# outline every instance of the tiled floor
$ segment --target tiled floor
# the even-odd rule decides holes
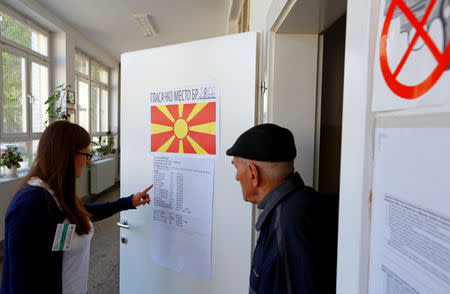
[[[119,238],[119,228],[115,225],[119,220],[119,213],[109,218],[95,223],[94,224],[94,234],[91,245],[90,265],[88,285],[88,294],[119,294],[119,255],[120,251]],[[120,191],[118,187],[115,187],[91,202],[94,203],[104,202],[116,200],[120,197]],[[3,262],[0,262],[0,279],[1,277],[1,271],[3,266]]]
[[[89,272],[88,289],[87,294],[93,294],[97,293],[102,294],[119,294],[119,258],[120,250],[119,237],[120,231],[116,224],[121,216],[117,214],[109,218],[95,223],[94,224],[94,234],[91,245],[90,268]],[[97,203],[116,200],[120,197],[120,191],[118,187],[107,192],[93,202]]]

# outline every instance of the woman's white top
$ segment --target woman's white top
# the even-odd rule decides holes
[[[88,234],[78,235],[76,232],[71,243],[71,250],[63,252],[62,283],[63,294],[86,294],[87,290],[87,286],[89,269],[90,247],[91,240],[93,236],[94,230],[91,222],[91,230]],[[63,223],[70,223],[66,218]]]
[[[94,231],[92,223],[90,223],[91,227],[91,230],[88,234],[82,235],[75,233],[71,245],[71,250],[63,252],[62,275],[62,294],[86,294],[87,290],[87,286],[89,269],[90,246]],[[54,195],[54,193],[47,183],[36,177],[34,177],[27,183],[32,186],[39,186],[45,188],[53,197],[59,207],[60,207],[58,202]],[[63,223],[68,224],[69,220],[66,218]]]

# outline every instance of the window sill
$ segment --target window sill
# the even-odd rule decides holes
[[[116,154],[109,154],[105,156],[101,157],[93,157],[91,161],[92,162],[100,161],[103,160],[111,158],[119,157],[119,154],[115,153]]]
[[[28,171],[29,170],[24,170],[26,171],[20,171],[18,172],[18,176],[12,177],[10,177],[2,175],[0,177],[0,183],[4,183],[16,180],[18,180],[22,179],[27,175]]]
[[[23,179],[27,174],[29,170],[28,169],[24,170],[18,171],[18,176],[13,177],[5,176],[2,173],[0,176],[0,184],[12,181]],[[91,162],[94,162],[103,160],[111,158],[120,157],[120,155],[116,153],[117,154],[108,154],[107,156],[94,158],[93,159]]]

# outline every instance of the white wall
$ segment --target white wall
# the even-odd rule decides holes
[[[4,221],[7,209],[11,200],[13,196],[17,190],[22,180],[22,178],[18,178],[7,180],[9,181],[4,181],[4,178],[0,178],[0,190],[1,188],[0,199],[0,239],[3,240],[5,231],[4,226]]]
[[[88,170],[86,167],[83,172],[80,177],[80,178],[77,179],[76,185],[76,189],[79,197],[81,198],[86,196],[89,195],[89,175]]]
[[[299,171],[303,179],[307,185],[313,186],[314,162],[315,120],[316,98],[317,59],[318,45],[318,35],[276,34],[274,50],[273,82],[269,91],[270,95],[269,104],[269,121],[280,125],[289,129],[293,132],[297,149],[297,157],[294,162],[296,170]]]
[[[54,32],[50,33],[51,42],[50,46],[51,62],[51,66],[53,67],[53,71],[51,79],[51,87],[52,89],[56,86],[64,83],[65,84],[67,80],[67,48],[66,41],[67,37],[65,32]]]
[[[377,112],[372,112],[373,69],[376,61],[375,54],[377,31],[377,21],[381,0],[374,1],[366,0],[348,0],[347,12],[346,53],[345,60],[343,122],[341,165],[340,209],[338,258],[337,293],[367,293],[369,281],[369,265],[370,247],[378,244],[370,244],[372,188],[373,166],[373,151],[375,119],[378,123],[394,122],[401,127],[406,124],[400,124],[406,120],[409,127],[422,127],[429,122],[440,126],[446,120],[439,120],[440,116],[448,118],[449,105],[422,107],[418,107],[414,109]]]
[[[119,96],[120,90],[120,69],[118,68],[110,71],[110,94],[109,115],[110,113],[109,120],[109,125],[111,132],[115,132],[119,131],[120,127],[120,94]],[[118,142],[115,143],[119,146]]]
[[[250,19],[249,24],[249,31],[263,31],[266,27],[266,16],[270,6],[273,0],[248,0],[250,5],[249,16]],[[231,0],[230,2],[227,33],[229,34],[238,33],[238,25],[237,21],[243,5],[244,0]],[[278,3],[278,0],[274,1]]]
[[[271,3],[272,3],[272,0],[249,0],[250,2],[250,31],[257,31],[264,30],[266,27],[266,16]]]

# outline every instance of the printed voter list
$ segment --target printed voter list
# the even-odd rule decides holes
[[[153,201],[152,242],[152,260],[156,263],[181,273],[204,280],[209,281],[211,277],[211,240],[212,218],[212,205],[214,170],[214,160],[168,156],[154,156],[153,173],[154,190]]]

